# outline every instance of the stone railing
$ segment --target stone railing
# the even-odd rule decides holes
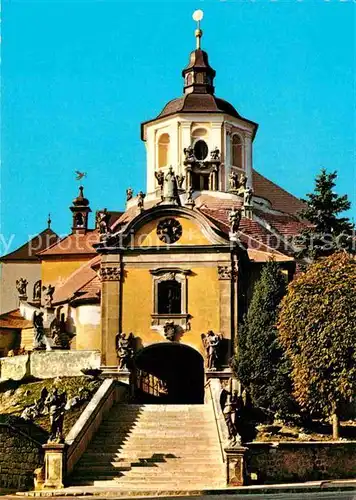
[[[220,402],[220,398],[222,389],[220,380],[217,378],[212,378],[208,380],[205,386],[205,393],[207,401],[211,402],[213,409],[218,432],[221,450],[223,461],[225,461],[225,453],[224,449],[228,440],[228,434],[226,425]]]
[[[111,379],[105,379],[85,409],[68,434],[63,444],[49,443],[43,446],[45,452],[44,483],[41,487],[49,489],[59,489],[63,487],[66,476],[69,476],[77,463],[87,448],[105,416],[116,402],[127,399],[129,389],[126,385]]]
[[[39,379],[52,378],[59,376],[82,376],[83,374],[81,370],[87,368],[100,368],[100,352],[98,351],[53,350],[54,351],[43,351],[39,352],[33,351],[28,354],[10,357],[0,358],[0,381],[4,381],[10,379],[17,380],[21,380],[31,376]]]
[[[66,438],[65,443],[67,446],[66,471],[67,475],[71,473],[75,465],[85,451],[92,438],[98,429],[104,417],[116,402],[126,397],[128,389],[123,385],[118,383],[112,379],[106,379],[102,384],[70,431]]]

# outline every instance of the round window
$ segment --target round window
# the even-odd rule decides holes
[[[205,160],[208,154],[208,147],[204,140],[199,140],[195,143],[194,148],[194,155],[197,160],[202,161],[200,160]]]

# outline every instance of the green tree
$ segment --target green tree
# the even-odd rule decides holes
[[[263,268],[260,279],[255,285],[251,302],[243,326],[239,330],[239,340],[236,366],[238,376],[243,384],[247,388],[254,406],[264,408],[287,415],[295,412],[295,406],[291,396],[292,389],[289,375],[290,365],[278,340],[276,325],[278,313],[278,307],[282,298],[286,292],[287,279],[276,262],[272,259]]]
[[[345,252],[338,252],[328,257],[322,258],[311,265],[306,272],[297,277],[288,287],[288,292],[282,301],[278,325],[279,339],[292,363],[292,377],[294,389],[294,395],[301,407],[312,413],[321,412],[330,418],[333,426],[333,436],[336,440],[339,435],[339,419],[341,407],[355,397],[356,389],[356,261]]]
[[[331,254],[340,249],[346,249],[350,251],[355,249],[355,239],[354,226],[347,217],[342,217],[339,215],[350,209],[351,204],[346,195],[340,196],[334,192],[337,176],[337,172],[327,173],[326,169],[322,169],[320,174],[315,178],[315,188],[313,193],[307,193],[307,200],[303,200],[306,204],[306,208],[300,212],[300,216],[311,224],[302,234],[299,242],[303,248],[298,254],[299,257],[305,257],[312,261],[321,256],[326,256]]]

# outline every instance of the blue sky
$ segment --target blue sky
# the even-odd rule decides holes
[[[355,4],[350,1],[321,0],[287,1],[186,1],[176,2],[70,1],[3,0],[2,9],[2,169],[1,230],[0,253],[4,253],[4,242],[12,241],[11,250],[45,227],[48,212],[52,213],[53,227],[60,235],[70,231],[71,215],[68,207],[79,189],[74,177],[75,169],[88,172],[84,190],[94,210],[105,207],[114,210],[123,210],[126,186],[145,190],[145,151],[140,139],[140,123],[157,115],[167,101],[182,94],[181,70],[187,63],[189,54],[194,48],[194,23],[191,16],[196,7],[204,10],[202,47],[208,51],[211,63],[217,72],[216,94],[232,103],[242,115],[260,124],[254,147],[254,167],[263,174],[298,196],[312,190],[314,176],[322,167],[339,172],[338,192],[348,194],[353,204],[352,216],[356,216],[355,123]]]

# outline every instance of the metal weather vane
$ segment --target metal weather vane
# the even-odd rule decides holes
[[[76,175],[76,179],[75,180],[79,181],[86,177],[87,177],[87,173],[85,172],[81,172],[77,170],[75,172]]]

